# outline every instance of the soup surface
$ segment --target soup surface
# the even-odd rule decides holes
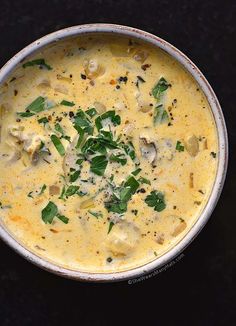
[[[1,117],[0,170],[1,222],[11,234],[32,251],[48,260],[69,268],[93,272],[121,271],[139,266],[153,260],[173,247],[188,231],[197,219],[208,199],[216,175],[218,145],[215,124],[207,100],[193,79],[179,64],[163,51],[129,39],[102,35],[77,38],[61,42],[45,49],[24,61],[1,87],[0,99]]]

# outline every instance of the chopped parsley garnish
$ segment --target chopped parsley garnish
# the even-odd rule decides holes
[[[164,195],[162,192],[155,191],[151,191],[151,192],[145,199],[146,204],[150,207],[153,207],[155,211],[160,212],[166,208],[166,205]]]
[[[176,150],[180,152],[184,151],[184,147],[180,141],[177,141],[176,146]]]
[[[27,62],[22,65],[24,69],[25,68],[35,66],[40,66],[38,67],[46,68],[48,70],[52,70],[52,67],[45,62],[45,59],[41,58],[39,59],[37,59],[30,61]]]
[[[32,196],[33,191],[32,191],[30,192],[29,192],[27,196],[31,198],[35,198]]]
[[[91,122],[83,111],[80,108],[76,114],[75,118],[74,119],[74,127],[78,132],[79,134],[81,131],[81,129],[86,133],[90,135],[94,134],[93,133],[94,128]]]
[[[70,219],[65,216],[58,213],[58,214],[55,216],[63,222],[63,223],[68,224],[69,220]]]
[[[90,171],[100,176],[103,176],[108,163],[108,161],[105,155],[99,155],[101,156],[96,156],[92,158],[90,167]]]
[[[54,102],[50,101],[45,98],[41,96],[40,96],[37,98],[30,104],[26,107],[26,111],[24,112],[17,112],[18,115],[22,117],[30,117],[36,114],[49,109],[55,106]]]
[[[127,159],[125,158],[124,154],[120,154],[114,155],[116,154],[111,154],[110,158],[109,156],[110,161],[120,163],[122,166],[126,164],[127,163]]]
[[[47,223],[51,224],[54,218],[58,213],[58,209],[56,205],[53,202],[49,201],[49,202],[45,208],[43,209],[41,215],[42,213],[42,219],[46,225]]]
[[[38,113],[42,111],[44,111],[45,99],[44,97],[40,96],[34,100],[31,104],[26,107],[26,111],[28,111]]]
[[[87,211],[93,216],[97,218],[102,217],[103,217],[103,214],[100,212],[96,212],[89,210]]]
[[[120,214],[124,214],[127,210],[127,204],[129,200],[130,200],[132,196],[137,190],[139,186],[139,184],[137,180],[132,176],[130,176],[124,184],[119,187],[117,187],[113,189],[113,193],[108,201],[104,203],[105,207],[108,211],[109,212],[114,212]]]
[[[64,131],[60,124],[58,123],[56,123],[55,126],[55,130],[63,135],[64,135]]]
[[[136,176],[140,173],[142,169],[140,168],[138,168],[132,172],[130,173],[135,176]]]
[[[72,195],[77,194],[78,190],[79,190],[79,186],[71,185],[70,185],[65,192],[65,197],[74,196]]]
[[[155,96],[153,97],[159,101],[164,92],[167,90],[170,85],[165,79],[166,78],[161,77],[157,84],[153,87],[152,91],[152,95]]]
[[[91,108],[85,111],[85,113],[91,117],[91,118],[98,114],[95,108]]]
[[[95,119],[95,124],[97,128],[98,132],[99,131],[103,128],[103,124],[102,122],[107,119],[111,119],[110,120],[114,126],[120,125],[121,121],[121,119],[119,115],[116,115],[114,110],[110,110],[112,111],[108,111],[99,116]]]
[[[138,182],[141,184],[146,184],[151,185],[151,184],[150,180],[147,179],[143,177],[139,177]]]
[[[73,102],[71,102],[66,100],[62,100],[60,103],[60,105],[72,107],[76,104]]]
[[[39,119],[38,120],[39,125],[40,124],[44,124],[44,127],[49,121],[47,117],[43,117]]]
[[[123,147],[126,154],[129,155],[132,160],[135,160],[136,158],[136,156],[133,144],[132,142],[128,142],[128,144],[122,144],[122,148]]]
[[[39,195],[43,194],[47,187],[45,184],[44,184],[41,189],[38,195]]]
[[[30,117],[34,115],[35,115],[35,113],[29,112],[17,112],[17,116],[18,115],[21,117]]]
[[[162,104],[159,105],[154,108],[154,115],[153,117],[154,125],[165,123],[169,121],[169,117],[167,111],[164,109],[164,105]]]
[[[109,224],[108,231],[108,235],[110,233],[114,225],[114,222],[111,221]]]
[[[50,137],[59,154],[62,156],[66,155],[65,154],[65,149],[59,138],[55,135],[53,135],[55,134],[51,135],[51,137]]]
[[[81,173],[81,172],[82,171],[78,170],[76,171],[71,174],[70,173],[69,181],[71,182],[75,182],[79,177]]]

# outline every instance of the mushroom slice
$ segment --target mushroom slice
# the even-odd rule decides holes
[[[115,256],[120,257],[126,256],[130,254],[135,250],[137,245],[138,245],[140,237],[140,232],[138,227],[133,223],[128,222],[123,220],[122,220],[116,224],[115,225],[110,233],[109,233],[106,245],[108,250]]]
[[[68,94],[68,88],[63,85],[58,84],[58,86],[57,84],[54,88],[55,91],[66,95]]]
[[[199,150],[199,143],[198,138],[194,135],[190,135],[192,136],[187,137],[185,141],[185,146],[188,153],[193,157],[194,157],[198,154]]]
[[[155,143],[149,140],[145,137],[140,137],[139,142],[140,150],[142,157],[143,157],[148,160],[149,163],[153,165],[154,165],[155,162],[157,157],[157,149]]]
[[[89,60],[85,60],[84,63],[84,68],[86,76],[90,79],[94,79],[98,77],[103,75],[105,71],[105,69],[100,65],[96,59],[91,59]]]
[[[60,187],[56,185],[53,185],[49,186],[49,194],[52,195],[58,195],[60,192]]]
[[[133,57],[134,59],[135,60],[142,63],[146,60],[149,55],[149,53],[147,51],[143,50],[137,50],[134,55]]]

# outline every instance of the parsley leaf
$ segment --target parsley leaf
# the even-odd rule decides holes
[[[54,218],[58,213],[58,209],[56,205],[53,202],[49,201],[49,202],[45,208],[43,209],[41,213],[42,219],[46,225],[47,223],[51,224]]]
[[[80,109],[76,114],[74,121],[74,127],[80,134],[82,128],[87,134],[92,135],[94,129],[91,122],[87,117],[85,113]]]
[[[155,211],[160,212],[166,208],[166,205],[164,195],[162,192],[155,191],[151,191],[151,192],[145,199],[146,204],[150,207],[153,207]]]
[[[30,61],[27,62],[22,65],[24,69],[25,68],[28,67],[37,66],[45,68],[48,70],[52,70],[52,67],[45,62],[45,59],[41,58],[39,59],[37,59]]]
[[[110,161],[114,162],[118,162],[119,163],[123,166],[127,163],[127,159],[125,158],[124,154],[120,154],[114,155],[116,154],[111,154],[110,158],[109,156]]]
[[[68,224],[69,220],[70,219],[65,216],[58,213],[58,214],[55,216],[63,222],[63,223]]]
[[[124,214],[127,210],[127,204],[129,200],[130,200],[132,196],[137,190],[139,186],[139,182],[132,176],[130,176],[125,183],[121,186],[114,189],[113,188],[113,193],[109,200],[110,201],[108,201],[104,203],[105,207],[108,211],[109,212],[114,212],[120,214]]]
[[[98,132],[99,131],[103,128],[103,124],[102,122],[107,119],[111,119],[110,120],[114,126],[120,125],[121,121],[121,119],[119,115],[116,115],[114,110],[112,110],[104,113],[95,119],[95,124],[97,128]]]
[[[70,182],[75,182],[79,177],[81,173],[81,172],[82,171],[78,170],[76,171],[72,174],[71,174],[69,178]]]
[[[45,184],[44,184],[41,189],[38,195],[39,195],[43,194],[47,187]]]
[[[46,118],[48,117],[43,117],[39,119],[38,118],[38,123],[41,124],[41,123],[45,125],[44,126],[50,121]]]
[[[76,104],[73,102],[71,102],[66,100],[62,100],[60,103],[60,105],[72,107]]]
[[[136,158],[136,156],[133,144],[132,142],[128,142],[128,144],[122,144],[122,148],[123,147],[126,154],[129,155],[132,160],[135,160]]]
[[[164,109],[164,105],[162,104],[159,105],[154,108],[154,115],[153,122],[154,120],[154,125],[161,124],[169,121],[169,117],[167,111]]]
[[[136,176],[140,173],[142,169],[140,168],[138,168],[132,172],[130,173],[135,176]]]
[[[51,137],[50,137],[59,154],[62,156],[66,155],[65,154],[65,149],[59,138],[55,135],[53,135],[55,134],[51,135]]]
[[[90,167],[90,171],[100,176],[103,176],[108,163],[108,161],[105,155],[99,155],[101,156],[96,156],[92,158]]]
[[[108,233],[108,235],[111,231],[114,225],[115,224],[111,221],[109,224]]]
[[[89,210],[87,211],[92,215],[97,218],[102,217],[103,217],[103,214],[100,212],[96,212]]]
[[[160,100],[161,97],[163,93],[167,90],[170,85],[163,77],[161,77],[157,84],[153,87],[152,91],[152,95],[153,95],[155,99]]]
[[[180,152],[184,151],[184,147],[180,141],[177,141],[176,146],[176,150]]]
[[[98,113],[95,108],[91,108],[85,111],[85,113],[91,117],[91,118],[98,114]]]
[[[141,184],[147,184],[151,185],[151,184],[150,180],[147,179],[143,177],[139,177],[138,182]]]

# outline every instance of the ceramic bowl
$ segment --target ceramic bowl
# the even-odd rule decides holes
[[[110,282],[136,278],[142,278],[145,274],[149,274],[169,263],[178,256],[193,240],[205,225],[212,213],[220,196],[226,175],[228,156],[228,149],[227,132],[222,111],[220,105],[214,92],[206,79],[198,68],[180,51],[169,43],[158,37],[144,31],[129,27],[110,24],[88,24],[63,29],[43,37],[24,48],[5,64],[0,71],[0,82],[1,84],[24,58],[41,49],[49,45],[74,36],[105,33],[119,36],[126,36],[137,40],[141,40],[165,51],[182,65],[193,77],[197,82],[204,93],[210,105],[215,121],[218,133],[219,151],[219,156],[217,172],[211,194],[207,203],[200,216],[192,227],[182,240],[166,253],[151,262],[144,265],[127,271],[107,273],[90,273],[73,270],[57,265],[42,258],[28,249],[10,234],[3,224],[0,224],[0,237],[11,247],[17,252],[29,261],[46,270],[65,277],[82,281],[105,282]]]

